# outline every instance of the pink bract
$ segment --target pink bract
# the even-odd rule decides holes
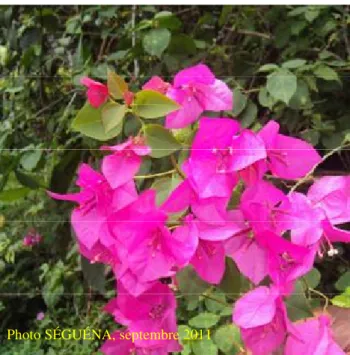
[[[316,318],[312,318],[308,320],[299,322],[294,325],[299,334],[299,336],[290,335],[287,340],[285,350],[285,355],[297,355],[301,354],[308,355],[345,355],[345,353],[335,341],[334,341],[330,324],[330,318],[326,315],[321,315]]]
[[[101,150],[114,152],[113,154],[105,157],[102,163],[102,172],[111,186],[114,189],[132,180],[134,176],[140,168],[142,160],[142,156],[148,155],[151,151],[150,147],[147,146],[142,138],[138,137],[130,138],[125,142],[121,144],[113,146],[102,146]]]
[[[87,77],[83,77],[81,80],[81,84],[82,84],[87,87],[87,97],[90,104],[92,106],[95,108],[99,107],[107,101],[108,99],[109,94],[107,86],[99,82],[93,80]]]
[[[207,110],[213,111],[232,110],[233,104],[232,92],[223,81],[216,79],[214,75],[207,66],[203,64],[199,64],[190,68],[185,69],[181,71],[175,76],[172,87],[167,91],[167,95],[172,99],[181,105],[180,109],[167,115],[166,120],[166,128],[182,128],[187,126],[197,120],[202,113]]]
[[[307,196],[314,206],[322,209],[331,223],[336,224],[345,223],[350,221],[350,176],[325,176],[315,181],[308,191]]]
[[[162,94],[166,94],[169,89],[171,86],[172,85],[164,81],[158,76],[153,76],[149,81],[145,83],[142,87],[143,90],[153,90],[161,93]]]
[[[137,194],[133,180],[117,189],[113,190],[108,183],[102,174],[95,171],[86,164],[82,164],[78,171],[77,185],[81,187],[81,191],[77,193],[65,194],[60,194],[48,192],[50,196],[56,199],[76,202],[80,205],[74,209],[72,213],[71,221],[79,243],[81,252],[92,261],[109,260],[113,259],[110,252],[113,248],[114,241],[111,238],[105,225],[106,218],[112,209],[117,210],[137,199]]]
[[[158,282],[151,288],[138,297],[131,296],[122,285],[118,284],[118,296],[110,301],[105,307],[105,310],[113,315],[116,321],[128,327],[128,330],[133,333],[140,332],[161,332],[172,333],[177,332],[177,327],[175,314],[176,302],[174,295],[167,285],[162,284]],[[162,347],[168,351],[177,351],[181,348],[176,340],[172,339],[165,340],[157,338],[153,339],[143,339],[135,339],[135,346],[139,347],[150,348]]]
[[[236,302],[233,312],[233,322],[240,327],[243,340],[248,349],[250,349],[254,355],[262,355],[271,354],[281,346],[287,334],[287,330],[290,328],[288,319],[286,314],[286,310],[279,293],[277,289],[273,287],[260,286],[246,294]]]

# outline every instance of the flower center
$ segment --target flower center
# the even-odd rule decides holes
[[[150,239],[147,245],[151,250],[151,254],[153,258],[157,255],[155,254],[160,251],[161,247],[161,243],[163,235],[160,229],[155,229],[157,230],[153,231],[150,237]]]
[[[225,173],[229,172],[233,152],[233,148],[232,147],[228,147],[226,148],[221,149],[215,148],[213,148],[212,152],[216,157],[216,172],[219,173]]]
[[[196,257],[197,255],[198,259],[203,259],[204,255],[206,255],[210,257],[213,257],[217,252],[217,248],[211,243],[206,242],[202,242],[198,247],[196,253]]]
[[[280,256],[280,269],[283,270],[288,270],[291,266],[295,264],[295,260],[286,252],[283,252]]]
[[[286,160],[287,154],[286,152],[282,152],[277,150],[269,150],[267,159],[271,164],[271,158],[273,158],[277,160],[280,163],[287,167],[289,166],[288,162]]]
[[[161,319],[163,317],[165,310],[166,309],[164,305],[160,304],[152,307],[149,313],[150,318],[153,319]]]
[[[186,92],[187,100],[189,102],[191,102],[195,96],[197,92],[197,88],[192,84],[184,84],[186,85],[182,85],[181,88],[183,90]]]

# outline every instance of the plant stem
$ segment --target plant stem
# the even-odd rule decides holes
[[[177,171],[174,169],[170,170],[165,172],[153,174],[147,175],[137,175],[133,178],[138,179],[148,179],[163,176],[169,175]]]
[[[325,304],[323,308],[324,313],[325,312],[329,304],[329,299],[326,295],[319,291],[309,287],[308,290],[313,293],[318,295],[324,299],[325,300]]]
[[[205,293],[203,293],[202,296],[206,298],[210,299],[221,304],[225,306],[230,306],[227,303],[216,298]]]
[[[289,193],[290,193],[296,190],[299,186],[303,184],[311,178],[318,166],[322,163],[328,158],[332,155],[340,151],[344,148],[345,148],[350,145],[348,144],[343,144],[345,143],[344,141],[341,145],[331,150],[330,152],[323,156],[323,157],[319,163],[315,164],[313,168],[311,170],[304,178],[299,180],[291,189]]]
[[[185,174],[182,171],[178,165],[174,155],[173,154],[170,156],[171,162],[172,164],[177,173],[178,173],[183,180],[187,179],[186,178]]]

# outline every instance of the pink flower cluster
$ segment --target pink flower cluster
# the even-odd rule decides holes
[[[270,121],[258,133],[241,127],[239,122],[230,118],[216,118],[200,117],[204,111],[232,110],[232,95],[226,84],[216,78],[204,64],[180,71],[175,77],[173,84],[165,83],[160,77],[154,77],[143,87],[164,93],[181,104],[181,109],[166,116],[166,126],[170,128],[184,127],[199,119],[199,124],[187,158],[181,167],[186,177],[159,208],[156,204],[156,192],[151,189],[138,192],[133,178],[141,166],[142,158],[152,152],[141,136],[131,137],[124,143],[114,146],[100,148],[110,153],[103,158],[101,172],[94,171],[89,165],[83,164],[79,167],[77,183],[81,192],[62,195],[50,192],[52,198],[76,202],[71,219],[81,253],[92,262],[101,262],[111,266],[117,280],[117,297],[111,300],[105,308],[125,329],[114,333],[116,339],[106,341],[101,350],[106,354],[126,355],[131,354],[163,355],[182,349],[176,340],[139,339],[134,342],[121,340],[120,332],[176,332],[176,299],[171,288],[161,282],[162,278],[175,278],[177,271],[191,264],[202,279],[212,284],[219,284],[224,274],[226,257],[232,258],[243,275],[257,287],[246,294],[234,304],[233,321],[240,329],[246,347],[255,355],[270,354],[284,344],[284,354],[325,355],[344,354],[332,338],[329,319],[325,314],[296,325],[288,320],[285,301],[292,293],[296,280],[310,271],[317,255],[322,258],[325,253],[333,257],[337,252],[333,242],[350,242],[350,233],[335,227],[338,223],[350,222],[350,177],[325,177],[316,181],[306,194],[281,191],[266,179],[266,172],[277,178],[292,180],[303,178],[322,159],[311,145],[299,139],[282,135],[278,122]],[[242,183],[245,187],[238,205],[232,209],[230,202],[233,193]],[[175,228],[169,228],[169,217],[180,212],[182,216]],[[90,86],[90,102],[95,90],[104,93],[100,86]]]
[[[30,247],[40,243],[42,239],[41,235],[34,229],[30,229],[27,233],[23,239],[23,245],[27,247]]]

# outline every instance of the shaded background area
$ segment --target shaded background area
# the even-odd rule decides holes
[[[134,87],[140,87],[151,75],[159,75],[170,81],[178,70],[199,62],[207,64],[217,76],[225,80],[234,92],[235,109],[227,115],[235,117],[245,126],[257,130],[270,119],[278,120],[285,134],[302,137],[317,147],[322,155],[339,146],[350,134],[350,69],[349,6],[48,6],[1,6],[0,11],[0,274],[0,339],[4,340],[7,328],[29,329],[102,327],[113,329],[111,318],[101,313],[100,308],[113,293],[113,279],[108,270],[80,262],[68,222],[71,205],[52,201],[47,198],[45,189],[63,193],[71,186],[78,162],[87,161],[93,164],[99,160],[99,143],[72,131],[69,124],[85,100],[84,90],[79,83],[81,76],[88,75],[103,82],[106,78],[107,67],[111,67]],[[41,354],[90,354],[99,342],[62,342],[46,343],[2,343],[2,354],[26,353]],[[340,291],[334,284],[349,268],[349,250],[341,249],[341,255],[318,266],[322,274],[320,288],[328,294]],[[350,152],[346,148],[325,161],[315,175],[348,174],[350,167]],[[22,241],[29,228],[35,228],[43,237],[43,242],[33,248],[24,248]],[[124,128],[124,138],[138,131],[137,123],[129,119]],[[146,168],[146,173],[167,168],[161,159]],[[197,313],[185,310],[180,318],[186,319]],[[45,312],[44,320],[35,320],[39,312]]]

